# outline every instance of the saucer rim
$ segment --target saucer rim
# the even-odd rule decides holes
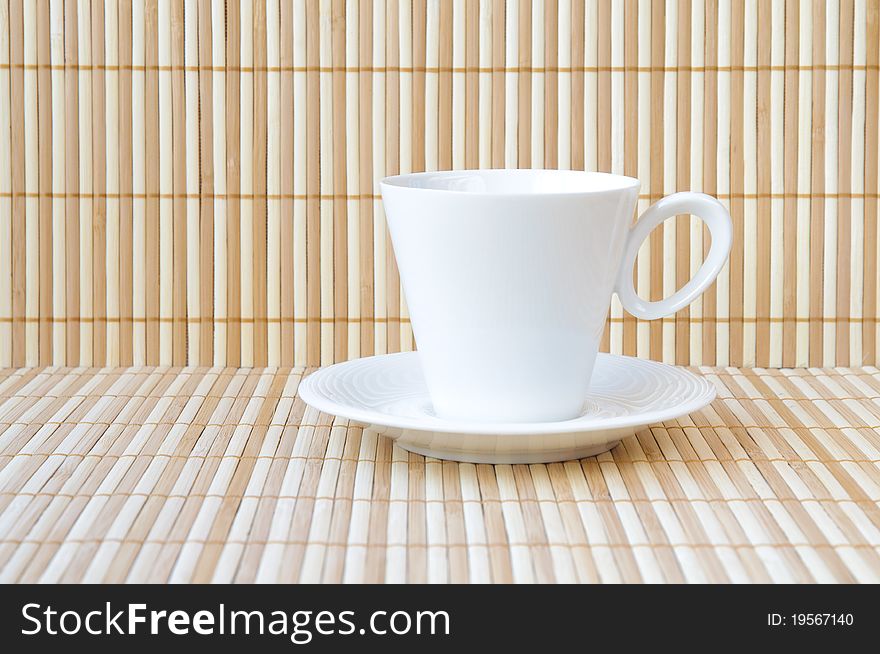
[[[679,366],[629,356],[604,353],[599,353],[598,357],[608,360],[612,358],[622,360],[628,365],[655,367],[667,374],[683,375],[692,378],[701,389],[689,401],[666,408],[637,412],[623,416],[601,417],[580,416],[576,418],[561,421],[527,422],[486,422],[455,420],[433,417],[431,424],[426,424],[425,420],[354,407],[333,401],[314,389],[316,381],[326,375],[330,375],[346,366],[369,359],[375,359],[377,364],[394,357],[413,358],[418,356],[418,351],[369,356],[323,367],[302,378],[298,386],[297,395],[308,405],[322,412],[358,422],[384,427],[456,434],[525,436],[546,433],[564,434],[636,427],[671,420],[693,412],[711,403],[717,395],[714,385],[703,377]]]

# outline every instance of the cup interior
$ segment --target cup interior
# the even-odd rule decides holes
[[[638,186],[639,182],[635,178],[605,173],[581,171],[557,170],[497,169],[493,170],[479,170],[428,172],[400,175],[386,178],[381,182],[386,185],[407,188],[459,193],[491,195],[583,194],[621,190]]]

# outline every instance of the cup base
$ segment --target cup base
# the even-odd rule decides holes
[[[440,419],[449,421],[494,424],[511,424],[552,423],[564,422],[580,418],[586,413],[586,406],[582,405],[573,411],[549,411],[545,410],[513,413],[501,410],[487,412],[484,407],[478,412],[464,412],[452,410],[438,410],[436,405],[432,404],[430,413]]]

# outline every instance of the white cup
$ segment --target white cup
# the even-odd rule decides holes
[[[420,173],[390,177],[380,182],[384,206],[422,366],[435,413],[442,418],[477,421],[538,422],[572,419],[582,414],[613,291],[617,293],[625,309],[639,318],[653,319],[669,315],[691,303],[712,283],[724,264],[732,244],[732,227],[729,213],[716,199],[700,193],[680,192],[658,201],[631,227],[640,184],[632,177],[577,171],[531,170],[477,170]],[[679,213],[699,216],[711,230],[711,250],[694,278],[670,297],[654,303],[639,298],[633,286],[633,266],[641,243],[662,221]]]

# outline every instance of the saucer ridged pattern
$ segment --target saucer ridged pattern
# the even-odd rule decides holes
[[[319,410],[367,423],[404,428],[475,434],[565,432],[642,425],[674,418],[701,407],[715,399],[714,389],[708,381],[681,368],[639,359],[599,353],[589,395],[585,400],[583,414],[572,420],[542,423],[502,423],[462,422],[440,418],[434,414],[417,353],[402,353],[353,360],[317,371],[302,382],[299,393],[305,401]]]

